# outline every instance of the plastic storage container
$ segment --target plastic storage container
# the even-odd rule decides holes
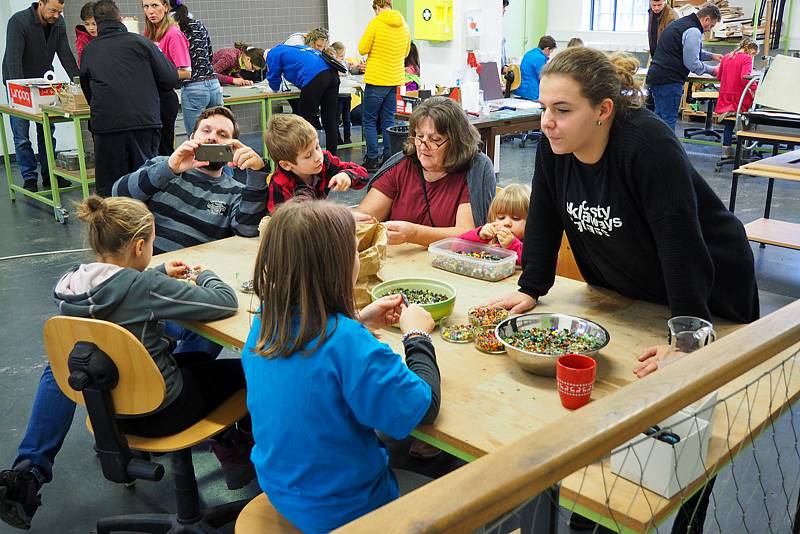
[[[487,281],[499,281],[514,274],[517,258],[517,253],[500,247],[486,245],[457,238],[447,238],[430,244],[428,249],[431,255],[431,263],[434,267],[455,273]]]

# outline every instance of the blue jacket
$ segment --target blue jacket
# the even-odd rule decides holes
[[[535,48],[530,50],[524,55],[520,66],[521,82],[514,94],[519,97],[531,100],[538,100],[539,96],[539,85],[541,76],[541,72],[548,59],[540,48]]]
[[[297,87],[301,89],[322,71],[331,68],[321,56],[321,52],[306,46],[278,45],[269,51],[267,57],[267,78],[270,88],[275,91],[280,90],[282,76]]]

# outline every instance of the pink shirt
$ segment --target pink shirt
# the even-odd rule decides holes
[[[718,76],[720,82],[719,97],[715,108],[716,113],[736,112],[743,92],[749,81],[746,77],[752,73],[753,57],[741,50],[733,55],[729,54],[724,55],[719,67]],[[748,110],[752,104],[756,84],[754,84],[743,100],[742,111]]]
[[[155,43],[166,57],[174,64],[176,68],[191,68],[191,63],[188,40],[177,25],[172,25],[167,31],[159,42]]]
[[[489,244],[490,241],[482,239],[479,234],[483,227],[480,226],[459,236],[459,238],[474,242],[478,242],[484,244]],[[517,259],[516,264],[521,265],[523,242],[518,238],[514,237],[513,241],[506,248],[517,253]],[[494,246],[501,247],[500,243],[495,243]]]

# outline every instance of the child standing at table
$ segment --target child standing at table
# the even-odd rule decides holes
[[[277,206],[296,195],[304,195],[312,198],[325,199],[331,191],[343,192],[351,188],[362,189],[368,181],[368,174],[365,168],[352,162],[344,162],[328,151],[320,148],[317,131],[304,119],[296,115],[281,114],[272,118],[268,124],[265,136],[268,151],[275,164],[275,171],[267,177],[268,190],[267,211],[271,214]]]
[[[439,411],[440,377],[430,333],[435,325],[429,313],[418,305],[404,306],[400,294],[382,297],[359,312],[354,309],[353,289],[359,270],[354,218],[345,207],[331,202],[294,200],[282,205],[271,218],[261,242],[254,273],[254,290],[263,313],[256,314],[241,357],[248,385],[247,404],[251,415],[255,442],[252,455],[260,485],[275,508],[304,533],[326,533],[399,497],[397,479],[388,465],[388,454],[375,429],[397,439],[406,437],[417,425],[432,423]],[[405,360],[368,331],[398,323],[403,334]]]
[[[351,66],[346,58],[346,48],[343,43],[336,41],[331,46],[333,56],[349,71],[346,73],[340,73],[340,84],[337,113],[337,124],[341,120],[343,137],[340,137],[338,143],[339,145],[352,143],[351,134],[351,129],[352,125],[351,118],[352,96],[356,91],[357,86],[352,79],[350,72]]]
[[[82,24],[76,25],[75,29],[76,39],[77,64],[80,65],[82,53],[85,46],[97,36],[97,26],[94,15],[94,1],[90,1],[83,5],[80,12],[80,16]]]
[[[487,219],[488,223],[463,234],[459,237],[466,240],[499,246],[517,252],[517,264],[521,265],[523,241],[531,193],[530,187],[518,184],[512,184],[498,192],[490,205]]]
[[[737,48],[723,57],[718,68],[718,77],[720,81],[719,97],[716,104],[715,113],[723,115],[732,115],[735,119],[743,92],[748,84],[753,65],[753,59],[759,50],[759,45],[751,39],[744,37]],[[722,144],[723,152],[722,158],[733,156],[732,143],[733,132],[735,124],[727,120],[724,125]],[[746,111],[751,107],[755,94],[756,84],[753,84],[742,102],[741,111]]]

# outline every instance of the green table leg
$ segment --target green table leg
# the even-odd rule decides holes
[[[11,186],[13,182],[8,145],[5,127],[5,114],[0,113],[0,138],[2,141],[2,146],[4,157],[4,163],[8,186],[10,199],[11,201],[15,201],[16,197],[14,190]]]
[[[89,195],[89,183],[88,174],[86,166],[85,152],[82,135],[81,122],[79,118],[73,115],[73,122],[75,130],[75,135],[79,159],[80,181],[83,198],[86,199]]]
[[[55,164],[55,160],[53,144],[53,140],[51,136],[50,119],[48,113],[42,113],[43,121],[43,132],[45,140],[46,154],[48,165],[48,171],[50,179],[50,190],[55,219],[62,223],[66,223],[65,213],[67,212],[61,207],[60,196],[60,191],[55,173],[54,174]]]
[[[275,164],[274,163],[269,155],[266,143],[266,137],[267,125],[272,117],[272,101],[266,98],[261,101],[262,105],[262,132],[263,156],[270,168],[270,172],[274,172],[275,168]]]

